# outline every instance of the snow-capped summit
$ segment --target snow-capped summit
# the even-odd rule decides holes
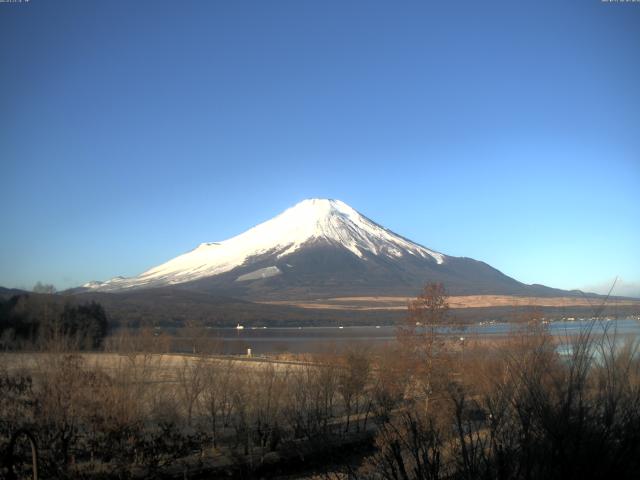
[[[249,253],[262,252],[277,249],[279,258],[294,252],[307,242],[314,240],[326,240],[343,247],[360,257],[366,252],[376,255],[399,256],[406,254],[425,256],[430,256],[440,264],[443,260],[443,255],[406,240],[371,221],[340,200],[321,199],[309,199],[301,202],[272,219],[257,226],[240,235],[221,243],[221,245],[237,247]]]
[[[225,273],[268,255],[276,262],[282,260],[306,246],[324,244],[346,250],[363,261],[373,256],[395,259],[408,256],[423,259],[438,265],[446,261],[444,255],[414,243],[384,228],[370,220],[342,201],[327,199],[307,199],[286,210],[277,216],[225,241],[203,243],[193,250],[149,270],[136,277],[128,278],[117,277],[106,282],[90,282],[84,286],[90,289],[107,291],[184,283]],[[282,269],[273,265],[262,268],[263,272],[249,272],[238,276],[237,280],[242,281],[278,275]]]

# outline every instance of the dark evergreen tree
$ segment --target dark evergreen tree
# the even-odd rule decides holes
[[[67,302],[62,309],[60,302],[53,302],[49,296],[35,295],[19,295],[6,300],[0,300],[0,346],[7,348],[18,348],[20,344],[27,342],[45,341],[55,335],[61,335],[75,339],[79,348],[88,349],[99,348],[108,332],[108,322],[105,310],[99,303],[93,302],[81,305],[73,305]]]

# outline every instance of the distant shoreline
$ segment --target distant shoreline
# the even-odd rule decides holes
[[[467,295],[463,296],[449,296],[449,307],[453,309],[499,307],[586,307],[596,308],[605,303],[608,307],[617,306],[640,306],[640,300],[626,299],[612,299],[581,297],[539,297],[500,295]],[[313,300],[296,300],[256,301],[255,303],[274,305],[283,305],[309,309],[346,310],[404,310],[413,298],[400,296],[363,296],[361,297],[341,297]]]

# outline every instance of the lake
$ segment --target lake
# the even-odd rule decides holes
[[[307,327],[267,328],[208,328],[211,335],[222,343],[224,354],[244,354],[250,347],[254,355],[270,353],[317,353],[325,351],[338,350],[357,345],[379,346],[396,340],[396,326],[381,326]],[[594,321],[581,319],[549,322],[546,326],[552,335],[560,337],[578,334],[593,324],[595,334],[601,334],[605,332],[614,333],[621,337],[640,336],[640,319],[633,317],[614,320],[602,320]],[[444,334],[452,336],[473,338],[506,335],[523,329],[520,324],[486,322],[455,329],[439,329]]]

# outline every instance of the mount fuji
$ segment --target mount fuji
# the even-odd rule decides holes
[[[275,217],[225,241],[203,243],[191,251],[172,259],[137,276],[128,278],[119,277],[103,282],[91,282],[83,286],[84,291],[120,293],[162,287],[192,290],[252,300],[300,299],[362,295],[415,295],[426,281],[440,281],[453,295],[486,294],[554,296],[568,293],[539,285],[526,285],[511,278],[485,263],[468,258],[449,256],[411,241],[375,223],[342,201],[327,199],[308,199],[297,204]]]

